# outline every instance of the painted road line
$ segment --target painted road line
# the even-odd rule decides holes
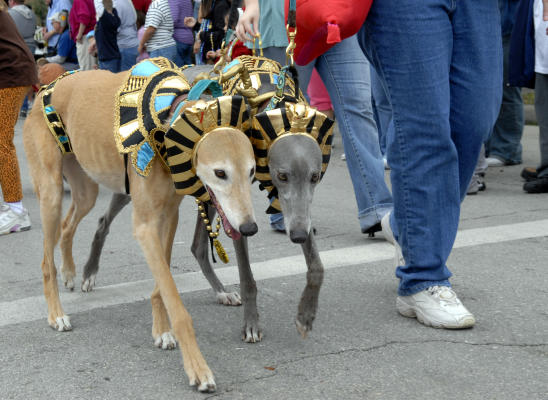
[[[148,299],[155,283],[151,279],[98,287],[88,294],[80,292],[77,287],[74,292],[61,291],[60,296],[64,309],[69,315],[94,309],[136,302]],[[548,220],[536,221],[458,231],[455,248],[459,248],[548,236]],[[319,252],[325,268],[330,269],[367,264],[392,259],[394,252],[393,247],[385,241],[361,246],[343,248]],[[0,327],[46,318],[47,310],[44,296],[35,296],[8,302],[0,302]],[[300,274],[306,272],[304,256],[300,255],[259,262],[252,265],[253,273],[256,280],[263,280]],[[182,273],[174,276],[179,292],[186,293],[209,289],[209,285],[201,272]],[[226,286],[240,283],[237,267],[233,266],[215,270],[220,279]]]

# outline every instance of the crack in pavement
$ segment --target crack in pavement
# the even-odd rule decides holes
[[[548,346],[548,343],[512,343],[490,342],[480,343],[439,339],[429,339],[431,340],[411,341],[390,341],[380,345],[363,348],[349,348],[330,352],[304,356],[280,362],[274,365],[276,369],[267,375],[255,376],[245,380],[229,382],[229,387],[220,392],[214,394],[204,399],[211,399],[222,395],[234,391],[233,386],[244,384],[251,381],[258,380],[269,379],[278,375],[278,367],[295,363],[303,360],[329,356],[345,354],[351,352],[369,352],[395,345],[420,344],[438,343],[459,344],[473,346],[493,346],[523,348],[530,348]]]

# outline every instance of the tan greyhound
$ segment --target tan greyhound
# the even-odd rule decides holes
[[[116,193],[124,193],[128,184],[133,206],[133,233],[140,245],[156,283],[151,296],[153,320],[152,334],[155,342],[164,348],[174,348],[176,338],[180,345],[185,369],[191,385],[196,385],[199,391],[214,391],[216,387],[213,375],[200,351],[196,340],[191,317],[183,305],[169,268],[173,241],[178,221],[179,205],[183,197],[176,192],[173,179],[160,157],[153,157],[148,166],[148,175],[145,179],[137,173],[119,152],[113,133],[115,100],[120,88],[129,76],[127,72],[116,74],[104,71],[83,71],[64,77],[57,82],[50,101],[63,124],[73,153],[63,154],[44,117],[42,106],[43,91],[39,94],[24,127],[24,143],[35,190],[39,199],[44,239],[44,254],[42,264],[44,291],[48,307],[48,324],[59,331],[68,331],[72,329],[69,317],[64,312],[60,302],[54,260],[54,248],[60,238],[62,261],[61,273],[63,281],[68,288],[74,287],[75,266],[72,254],[72,241],[79,222],[94,206],[100,184]],[[239,130],[233,127],[223,126],[212,130],[202,137],[195,147],[192,161],[193,169],[221,215],[225,231],[233,238],[252,235],[257,231],[250,195],[250,187],[255,171],[255,159],[249,139]],[[173,127],[173,122],[191,107],[206,102],[187,102],[175,110],[171,109],[164,130]],[[61,223],[63,191],[63,175],[71,187],[72,201],[67,214]]]

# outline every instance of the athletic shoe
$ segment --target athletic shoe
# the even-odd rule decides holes
[[[459,329],[472,327],[475,323],[475,317],[464,306],[458,298],[456,294],[450,287],[444,286],[432,286],[411,296],[397,296],[397,309],[400,314],[407,317],[416,318],[422,324],[436,328],[453,329]]]
[[[283,219],[280,220],[275,222],[271,222],[270,224],[272,229],[277,232],[284,233],[286,232],[285,224]]]
[[[340,158],[341,158],[342,161],[346,161],[346,158],[345,153],[342,153]]]
[[[387,158],[385,157],[383,157],[384,169],[386,170],[390,170],[390,166],[388,165]]]
[[[390,219],[391,211],[385,214],[381,220],[381,224],[382,230],[384,234],[385,239],[393,245],[394,245],[395,249],[394,263],[396,268],[399,266],[404,266],[405,262],[400,245],[398,243],[395,238],[390,226]]]
[[[501,167],[506,165],[505,161],[504,161],[497,157],[493,156],[494,157],[490,157],[486,158],[487,163],[489,167]]]
[[[6,204],[2,204],[0,207],[0,235],[29,230],[31,226],[30,218],[27,210],[25,209],[23,213],[19,214],[15,212]]]

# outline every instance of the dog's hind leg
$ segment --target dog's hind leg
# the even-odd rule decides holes
[[[301,246],[305,257],[308,269],[307,276],[307,283],[302,295],[298,308],[298,312],[295,323],[298,331],[304,339],[311,329],[317,311],[318,303],[318,297],[323,280],[324,270],[315,242],[312,230],[306,240]]]
[[[88,214],[95,204],[98,193],[98,185],[90,179],[80,166],[73,155],[68,155],[64,157],[63,168],[63,174],[67,180],[71,188],[72,202],[69,211],[62,224],[60,246],[62,258],[61,276],[64,284],[68,289],[73,290],[74,286],[75,266],[72,251],[73,239],[78,225],[84,216]]]
[[[254,343],[262,340],[262,331],[259,325],[259,318],[256,301],[257,291],[257,287],[250,267],[247,242],[247,238],[243,235],[241,239],[233,241],[236,252],[240,279],[240,284],[241,296],[244,308],[244,324],[242,330],[242,340],[248,343]]]
[[[191,250],[199,264],[204,275],[215,292],[218,302],[225,305],[237,306],[241,305],[241,300],[240,295],[236,292],[227,292],[217,276],[209,260],[209,234],[204,225],[199,210],[198,213],[197,220]],[[216,211],[214,207],[207,207],[207,216],[210,221],[215,217]]]
[[[114,193],[111,199],[107,212],[99,219],[98,226],[91,247],[90,253],[87,261],[84,266],[81,288],[82,291],[87,292],[91,291],[95,285],[96,276],[98,272],[101,253],[107,235],[108,235],[110,226],[113,220],[117,215],[131,200],[131,196],[121,193]]]

